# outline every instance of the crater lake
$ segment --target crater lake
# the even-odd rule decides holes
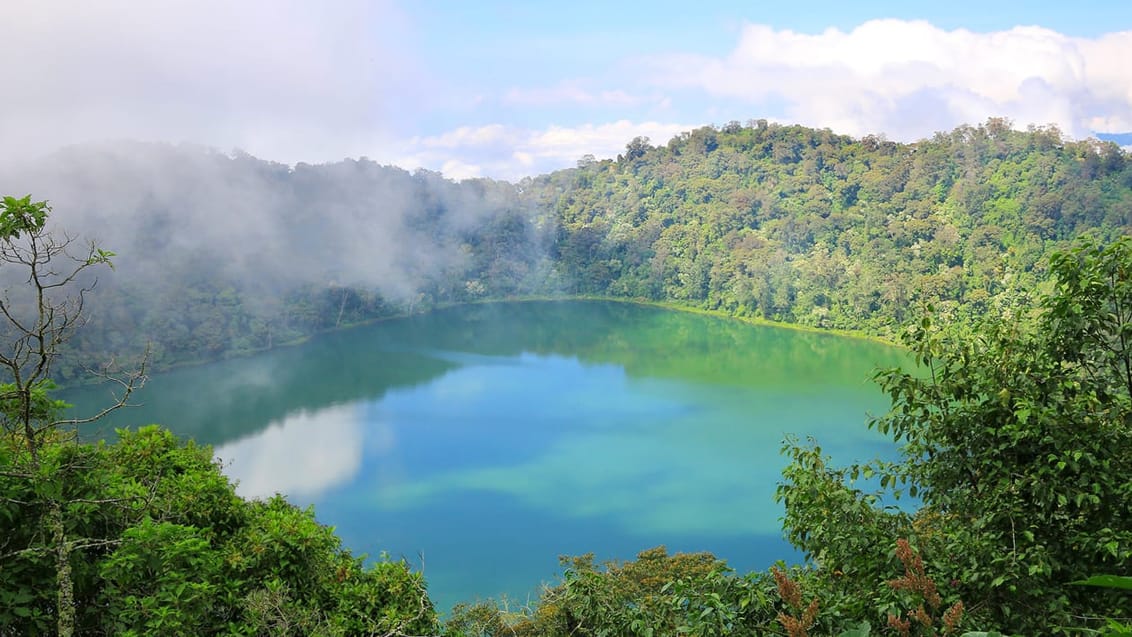
[[[279,491],[301,507],[313,504],[319,521],[334,527],[353,553],[404,558],[425,572],[431,597],[443,613],[456,602],[503,596],[522,605],[560,575],[558,556],[594,552],[598,559],[632,559],[642,550],[663,544],[671,551],[710,551],[742,572],[800,558],[783,539],[774,494],[785,459],[780,453],[785,437],[814,438],[838,464],[894,455],[893,443],[865,426],[869,415],[885,412],[888,400],[870,379],[875,369],[909,362],[900,350],[867,340],[767,326],[628,303],[588,301],[540,301],[466,305],[319,335],[303,343],[259,354],[154,375],[132,402],[142,403],[100,422],[96,434],[113,436],[112,428],[157,423],[211,446],[244,497],[266,497]],[[109,403],[109,387],[89,385],[63,393],[78,416]]]

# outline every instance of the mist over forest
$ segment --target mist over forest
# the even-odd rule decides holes
[[[176,268],[183,259],[198,259],[216,274],[245,283],[270,286],[319,283],[372,288],[393,299],[405,299],[428,283],[467,266],[468,255],[461,253],[462,237],[482,226],[485,220],[521,206],[513,187],[484,180],[462,186],[427,171],[413,173],[363,160],[290,167],[241,154],[231,156],[201,147],[121,142],[68,148],[11,172],[3,180],[33,193],[49,193],[56,221],[70,231],[114,244],[119,254],[116,266],[133,276]]]
[[[669,302],[744,316],[892,337],[917,303],[933,303],[962,320],[1016,304],[1042,280],[1045,255],[1083,233],[1118,236],[1132,228],[1132,172],[1125,152],[1111,142],[1065,140],[1054,127],[1015,131],[1005,120],[992,120],[904,145],[873,136],[857,139],[822,130],[755,121],[691,130],[658,145],[637,137],[616,160],[579,159],[578,167],[512,183],[483,179],[453,181],[433,172],[382,166],[364,159],[292,167],[243,154],[224,154],[204,147],[128,142],[70,147],[36,161],[3,168],[0,187],[51,202],[55,227],[116,252],[114,271],[101,274],[88,325],[75,343],[75,358],[136,352],[148,342],[157,367],[271,347],[325,329],[457,302],[530,296],[585,295]],[[64,380],[78,371],[63,365]]]
[[[481,245],[507,235],[510,267],[532,270],[543,254],[543,242],[530,221],[533,211],[512,184],[485,180],[456,183],[428,171],[411,172],[362,160],[290,167],[241,154],[230,156],[203,147],[123,142],[67,148],[36,162],[7,169],[0,183],[51,202],[53,225],[84,241],[92,239],[115,252],[114,271],[101,273],[86,335],[110,348],[136,350],[139,343],[153,342],[155,364],[267,347],[319,329],[414,308],[425,302],[463,298],[452,286],[478,288],[477,279],[487,277]],[[312,315],[311,305],[333,304],[339,312],[331,319]],[[545,284],[523,279],[508,291],[545,290]],[[515,222],[488,240],[483,235],[510,219]]]

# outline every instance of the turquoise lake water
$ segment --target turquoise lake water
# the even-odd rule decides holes
[[[282,492],[298,505],[314,504],[318,520],[333,526],[353,552],[406,558],[424,570],[432,597],[442,611],[457,602],[504,595],[521,604],[560,574],[557,556],[593,552],[601,559],[630,559],[644,549],[664,544],[671,551],[712,551],[741,572],[799,558],[781,537],[780,510],[772,498],[784,462],[779,450],[786,435],[815,437],[837,463],[892,455],[892,443],[866,428],[867,416],[885,411],[887,400],[871,381],[873,369],[907,362],[898,350],[862,340],[762,326],[629,304],[565,301],[472,305],[322,335],[299,346],[154,376],[136,398],[145,405],[117,413],[103,428],[156,422],[212,446],[243,494],[252,498]],[[64,396],[81,410],[105,403],[105,388],[84,388]]]

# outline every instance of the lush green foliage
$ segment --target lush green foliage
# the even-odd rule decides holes
[[[1092,586],[1109,589],[1114,589],[1124,591],[1132,591],[1132,577],[1108,575],[1097,575],[1081,581],[1073,582],[1074,585]],[[1111,618],[1106,618],[1105,625],[1095,632],[1106,637],[1127,637],[1132,636],[1132,623],[1118,620]]]
[[[638,142],[617,161],[594,162],[534,180],[523,188],[555,211],[558,233],[551,255],[568,292],[672,300],[689,305],[788,322],[895,335],[914,304],[932,302],[942,314],[966,320],[1003,305],[1012,307],[1043,278],[1047,255],[1077,235],[1091,231],[1114,237],[1132,228],[1132,173],[1124,153],[1113,144],[1063,141],[1056,129],[1011,130],[1007,121],[992,120],[979,127],[963,127],[914,144],[896,144],[872,137],[857,140],[820,130],[758,122],[696,129],[655,148]]]
[[[444,626],[449,637],[558,636],[750,636],[761,635],[867,637],[874,632],[872,623],[843,615],[844,606],[825,607],[834,597],[821,571],[796,567],[786,570],[776,566],[769,571],[739,575],[727,568],[724,562],[707,553],[668,555],[662,546],[642,552],[634,562],[594,565],[592,555],[562,559],[565,570],[560,584],[546,588],[535,606],[514,610],[489,601],[456,608]],[[889,591],[892,601],[880,626],[897,635],[959,635],[964,611],[962,603],[944,604],[920,557],[904,539],[895,542],[896,568],[886,575],[904,574],[874,582],[876,589]],[[994,634],[966,632],[963,637],[1001,636]]]
[[[21,199],[6,196],[0,202],[0,263],[4,277],[13,273],[24,280],[17,290],[6,289],[0,300],[0,335],[6,342],[0,353],[0,365],[6,380],[0,387],[0,420],[6,464],[0,477],[28,483],[34,492],[7,499],[7,503],[36,508],[37,521],[29,531],[35,534],[34,544],[20,545],[4,557],[24,555],[40,558],[39,568],[49,566],[53,586],[44,589],[54,593],[55,630],[62,637],[71,637],[76,631],[76,569],[72,559],[78,550],[104,542],[87,534],[98,529],[75,528],[74,517],[86,509],[118,503],[117,497],[99,501],[74,492],[70,482],[57,481],[54,476],[71,473],[86,462],[81,454],[52,454],[53,446],[66,445],[71,433],[61,430],[61,425],[81,422],[59,420],[64,404],[48,395],[54,384],[52,373],[61,345],[67,342],[83,319],[84,297],[93,287],[88,270],[96,266],[109,265],[112,254],[91,243],[86,246],[85,255],[73,253],[73,239],[65,235],[61,239],[46,230],[49,207],[45,202],[32,202],[30,195]],[[121,406],[140,378],[140,373],[120,380],[122,399],[106,408],[102,414]],[[34,588],[15,591],[16,604],[39,589]]]
[[[0,617],[1,635],[52,634],[55,624],[55,568],[48,537],[44,538],[46,498],[65,501],[64,517],[71,537],[83,537],[71,547],[78,634],[255,634],[290,635],[427,634],[435,631],[435,617],[421,574],[411,572],[404,562],[382,559],[370,565],[342,548],[332,529],[318,524],[311,510],[298,510],[280,497],[251,502],[240,499],[207,448],[180,441],[169,432],[151,426],[137,431],[121,431],[115,444],[86,445],[62,441],[44,446],[39,474],[13,477],[10,468],[26,466],[24,449],[10,437],[5,438],[0,467],[0,518],[5,538],[0,549]]]
[[[464,637],[521,635],[551,637],[573,635],[658,637],[664,635],[762,635],[776,629],[775,584],[767,574],[736,575],[721,561],[706,553],[668,555],[663,546],[642,552],[634,562],[595,564],[592,555],[563,559],[565,570],[561,583],[544,591],[538,603],[532,608],[509,611],[490,602],[456,608],[447,623],[447,634]]]
[[[826,467],[817,448],[793,448],[794,460],[780,493],[787,507],[786,529],[793,542],[806,551],[829,582],[845,596],[850,614],[864,613],[877,604],[870,592],[886,558],[868,547],[887,535],[913,538],[931,571],[949,583],[942,592],[949,599],[963,599],[970,611],[987,624],[1029,635],[1079,625],[1085,618],[1132,616],[1129,599],[1066,586],[1071,581],[1124,568],[1132,554],[1132,447],[1129,337],[1132,333],[1132,240],[1123,238],[1106,247],[1086,241],[1050,261],[1055,284],[1030,322],[1017,314],[983,322],[975,330],[936,326],[928,316],[910,330],[907,341],[924,367],[914,372],[887,370],[878,379],[894,400],[892,411],[872,424],[904,445],[902,463],[837,470]],[[880,486],[903,489],[920,498],[915,514],[878,506],[884,501],[853,486],[853,477],[880,476]]]

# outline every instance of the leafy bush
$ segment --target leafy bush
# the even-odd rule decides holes
[[[411,572],[405,562],[382,559],[371,565],[343,549],[333,530],[316,522],[312,509],[300,510],[278,496],[265,501],[245,501],[238,496],[207,448],[183,441],[155,426],[120,432],[117,443],[81,444],[62,438],[41,448],[40,476],[16,475],[7,468],[24,466],[17,457],[26,449],[5,438],[0,461],[0,536],[6,537],[0,557],[4,578],[0,578],[0,634],[51,634],[55,628],[54,563],[44,539],[43,496],[66,502],[65,519],[73,537],[71,562],[75,581],[76,631],[81,634],[262,634],[283,635],[430,634],[439,629],[421,574]]]
[[[1086,617],[1130,616],[1129,600],[1095,595],[1065,585],[1090,574],[1123,568],[1132,554],[1132,430],[1132,239],[1123,238],[1106,247],[1087,241],[1051,259],[1052,285],[1033,314],[1005,316],[972,329],[939,327],[927,316],[909,331],[906,342],[919,361],[921,370],[885,370],[877,378],[892,398],[892,410],[871,425],[902,444],[902,462],[829,470],[817,449],[790,447],[794,459],[780,493],[787,509],[785,524],[788,537],[815,562],[831,590],[837,591],[851,613],[883,614],[890,600],[875,593],[876,574],[887,557],[876,550],[878,537],[909,537],[923,554],[926,565],[948,583],[946,595],[962,598],[982,624],[1027,634],[1076,629]],[[914,515],[880,507],[881,497],[852,488],[851,477],[873,472],[894,496],[904,489],[918,497],[922,505]]]
[[[776,613],[773,598],[774,583],[766,573],[739,577],[721,561],[707,553],[668,555],[663,546],[641,552],[634,562],[595,564],[592,554],[561,559],[566,571],[559,585],[546,589],[535,607],[512,612],[490,602],[457,607],[446,624],[447,634],[465,637],[546,636],[588,635],[593,636],[628,635],[646,637],[669,635],[762,635],[772,628]]]

